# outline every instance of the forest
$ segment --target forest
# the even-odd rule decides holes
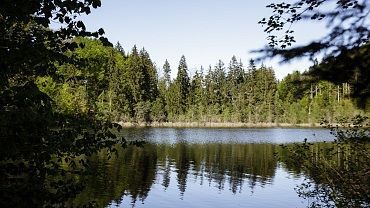
[[[153,122],[215,122],[232,123],[236,122],[249,123],[306,124],[317,124],[323,121],[334,123],[340,122],[344,119],[368,112],[367,108],[357,108],[355,100],[350,97],[353,88],[349,83],[334,84],[314,77],[305,72],[294,71],[281,80],[277,80],[273,68],[263,65],[257,66],[252,59],[246,64],[234,56],[227,64],[220,60],[213,66],[197,69],[191,77],[185,56],[180,57],[179,65],[175,68],[169,64],[167,60],[162,67],[156,65],[151,59],[149,53],[144,48],[138,49],[135,45],[130,52],[126,52],[119,42],[113,47],[104,45],[99,40],[88,38],[75,38],[76,43],[84,46],[71,51],[67,51],[66,55],[74,61],[63,63],[55,63],[57,76],[37,76],[36,83],[40,90],[52,98],[55,109],[64,114],[82,114],[91,115],[101,120],[108,120],[114,122],[142,123],[149,124]],[[175,70],[177,74],[173,80],[170,74]]]
[[[267,36],[267,47],[255,50],[263,57],[244,63],[236,56],[194,70],[187,65],[186,54],[179,58],[179,66],[171,66],[167,60],[163,66],[156,65],[145,48],[124,49],[119,42],[114,46],[109,41],[103,28],[91,31],[82,16],[89,15],[93,10],[102,6],[101,0],[1,0],[0,8],[0,207],[69,207],[69,202],[86,207],[93,207],[94,202],[105,205],[129,192],[133,199],[145,199],[155,175],[156,168],[164,168],[163,187],[168,187],[168,175],[172,167],[176,170],[177,186],[181,194],[185,192],[189,171],[204,172],[212,180],[219,181],[218,186],[224,186],[224,175],[229,174],[232,191],[237,191],[241,180],[263,184],[276,173],[276,167],[280,164],[309,180],[297,193],[300,197],[315,198],[325,207],[369,207],[369,169],[370,63],[369,25],[370,3],[366,0],[298,0],[294,3],[272,3],[265,7],[272,9],[270,17],[261,19],[258,23],[262,25]],[[270,124],[306,124],[329,123],[336,140],[313,144],[306,142],[288,145],[248,144],[237,146],[231,144],[189,144],[179,139],[174,146],[157,146],[130,136],[124,138],[122,123],[150,125],[154,123],[176,122]],[[319,21],[323,20],[328,23],[329,32],[326,36],[303,45],[291,45],[295,42],[292,24],[302,20]],[[322,59],[304,72],[301,68],[278,81],[274,69],[261,63],[264,58],[279,57],[283,62],[303,57],[318,58],[323,54]],[[108,161],[119,161],[115,167],[107,168]],[[104,197],[98,199],[95,193],[104,193]],[[328,4],[336,5],[332,10],[327,10]],[[285,35],[280,39],[277,33],[282,31]],[[171,207],[182,207],[179,201]],[[246,173],[253,178],[239,177]],[[152,9],[148,0],[145,7]],[[344,128],[339,128],[338,123],[344,123]],[[219,206],[218,201],[214,201],[213,207]],[[109,184],[110,188],[103,187],[102,184]],[[270,202],[271,198],[260,198]],[[139,43],[140,36],[134,36]],[[235,157],[227,156],[233,152]]]

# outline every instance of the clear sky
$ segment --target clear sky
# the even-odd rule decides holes
[[[261,25],[256,24],[259,20],[271,14],[271,10],[265,7],[269,3],[281,1],[270,0],[143,0],[102,0],[102,7],[92,11],[90,15],[83,17],[85,24],[89,30],[95,30],[101,27],[106,31],[106,36],[114,45],[118,40],[127,52],[136,44],[138,48],[145,47],[158,68],[162,68],[164,62],[167,58],[172,68],[173,77],[177,72],[177,68],[180,57],[184,54],[191,74],[202,65],[207,69],[210,64],[214,66],[220,58],[227,66],[233,54],[246,65],[248,65],[248,59],[258,56],[249,52],[262,47],[267,44],[266,36]],[[297,44],[305,43],[310,40],[315,39],[326,33],[324,25],[303,23],[295,26]],[[305,60],[299,60],[289,64],[279,65],[277,60],[267,60],[263,63],[274,68],[278,79],[282,79],[286,75],[294,70],[304,71],[311,64]]]

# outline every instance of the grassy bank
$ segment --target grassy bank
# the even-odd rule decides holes
[[[311,123],[313,124],[308,123],[300,124],[278,123],[247,123],[235,122],[237,123],[229,122],[158,122],[146,123],[144,122],[140,123],[124,122],[120,122],[118,123],[124,127],[174,127],[179,128],[184,127],[195,128],[199,127],[199,128],[203,127],[210,128],[274,128],[279,127],[290,128],[294,127],[309,128],[314,128],[321,127],[319,123]]]

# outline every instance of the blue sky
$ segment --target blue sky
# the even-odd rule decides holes
[[[137,0],[133,1],[121,0],[102,0],[102,7],[92,11],[90,15],[82,17],[88,29],[95,30],[101,27],[106,31],[106,35],[112,43],[120,42],[127,52],[136,44],[138,48],[145,47],[158,67],[161,68],[167,58],[172,68],[172,75],[175,76],[180,57],[184,54],[191,74],[202,65],[207,69],[210,63],[213,67],[220,58],[227,65],[233,54],[247,66],[249,59],[258,55],[249,52],[264,46],[267,42],[263,28],[256,23],[264,17],[268,17],[271,13],[270,9],[264,7],[268,4],[281,1],[267,0],[150,0]],[[295,25],[297,44],[302,44],[326,34],[324,24],[304,24]],[[295,61],[290,64],[279,65],[277,60],[267,60],[263,63],[274,68],[278,79],[282,79],[287,74],[295,70],[303,71],[311,64],[306,60]]]

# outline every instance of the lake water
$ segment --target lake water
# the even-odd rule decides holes
[[[220,142],[225,143],[272,143],[277,144],[297,142],[303,142],[305,138],[309,142],[330,141],[334,140],[334,136],[330,134],[329,129],[317,128],[259,128],[255,129],[243,128],[128,128],[123,131],[123,135],[125,138],[143,140],[156,143],[164,143],[171,144],[180,142],[195,143]]]
[[[305,138],[310,142],[332,141],[334,138],[327,129],[284,129],[280,128],[264,129],[222,128],[218,129],[208,128],[130,128],[124,130],[123,134],[126,138],[148,141],[143,147],[128,146],[128,148],[119,150],[119,156],[109,160],[104,153],[91,157],[93,175],[87,178],[88,183],[83,192],[73,201],[74,205],[80,205],[92,200],[95,200],[99,207],[221,207],[305,207],[310,203],[306,199],[300,198],[295,189],[305,181],[306,175],[289,164],[285,164],[278,159],[285,154],[280,144],[288,144],[294,142],[302,142]]]

